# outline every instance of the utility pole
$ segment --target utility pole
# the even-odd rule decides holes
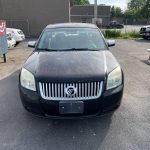
[[[97,9],[97,0],[95,0],[94,11],[94,17],[96,20],[98,16],[96,15],[98,14]]]

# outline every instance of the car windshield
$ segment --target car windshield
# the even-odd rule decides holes
[[[46,29],[43,34],[39,42],[38,47],[39,50],[50,50],[48,51],[55,50],[94,50],[100,50],[107,49],[107,47],[105,43],[103,38],[98,29],[90,28],[57,28],[55,29]]]

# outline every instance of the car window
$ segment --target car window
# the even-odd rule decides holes
[[[107,47],[98,29],[86,28],[60,28],[58,29],[46,29],[43,34],[40,40],[38,45],[38,49],[48,49],[59,50],[76,49],[90,49],[97,50],[106,49]]]

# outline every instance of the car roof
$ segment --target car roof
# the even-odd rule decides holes
[[[97,28],[97,26],[93,24],[87,23],[61,23],[57,24],[51,24],[46,27],[47,28]]]

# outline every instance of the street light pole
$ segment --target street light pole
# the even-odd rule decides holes
[[[96,15],[98,14],[97,9],[97,0],[95,0],[94,11],[94,17],[96,20],[98,16]]]

